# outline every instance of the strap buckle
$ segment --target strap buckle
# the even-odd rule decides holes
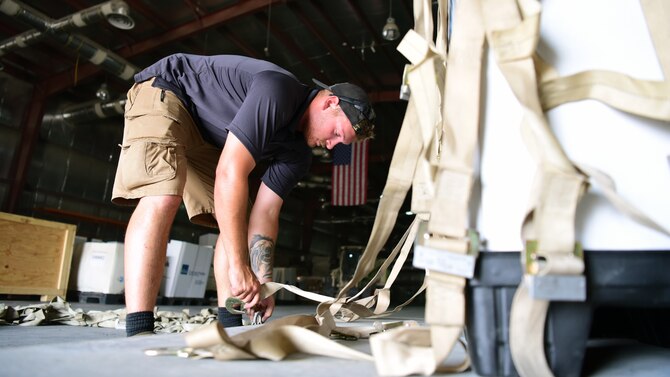
[[[409,101],[410,96],[411,94],[411,90],[408,81],[408,71],[411,70],[412,66],[408,64],[406,64],[403,71],[402,79],[402,83],[400,88],[399,97],[400,100]]]
[[[244,308],[245,302],[240,299],[236,297],[228,297],[225,302],[225,306],[228,312],[232,314],[245,314]]]
[[[535,239],[526,241],[525,256],[525,278],[529,291],[529,295],[534,299],[552,301],[586,301],[586,278],[583,274],[575,275],[544,274],[539,275],[544,258],[538,254],[538,243]],[[583,260],[583,252],[581,244],[577,241],[573,253],[574,257]]]
[[[476,260],[479,253],[479,249],[480,241],[478,233],[472,229],[468,229],[465,239],[468,245],[468,249],[466,253],[461,253],[433,247],[427,245],[429,240],[440,236],[429,233],[427,229],[427,222],[423,221],[419,226],[418,233],[414,248],[413,266],[420,268],[438,271],[471,279],[474,275]]]

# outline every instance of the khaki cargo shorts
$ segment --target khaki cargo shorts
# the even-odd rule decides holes
[[[137,83],[128,91],[125,109],[125,123],[123,139],[112,195],[112,202],[119,205],[136,205],[140,198],[147,196],[172,195],[182,196],[189,218],[193,223],[217,228],[214,212],[214,203],[213,194],[215,171],[221,150],[204,141],[186,108],[174,93],[151,86],[153,79],[141,83]]]

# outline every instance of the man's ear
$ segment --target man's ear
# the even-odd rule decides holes
[[[324,103],[324,108],[329,107],[337,107],[339,104],[339,97],[332,95],[328,95],[325,100]]]

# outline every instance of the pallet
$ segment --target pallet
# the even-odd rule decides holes
[[[117,305],[125,305],[125,299],[123,294],[108,294],[96,292],[78,292],[78,301],[81,303],[95,303]]]
[[[187,298],[167,297],[163,297],[159,301],[162,305],[175,306],[210,306],[210,300],[205,298]]]

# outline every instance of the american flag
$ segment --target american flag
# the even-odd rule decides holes
[[[332,192],[331,205],[336,206],[348,206],[361,205],[365,203],[367,199],[367,177],[368,155],[368,140],[356,141],[349,145],[339,144],[332,149],[333,172],[332,179]]]

